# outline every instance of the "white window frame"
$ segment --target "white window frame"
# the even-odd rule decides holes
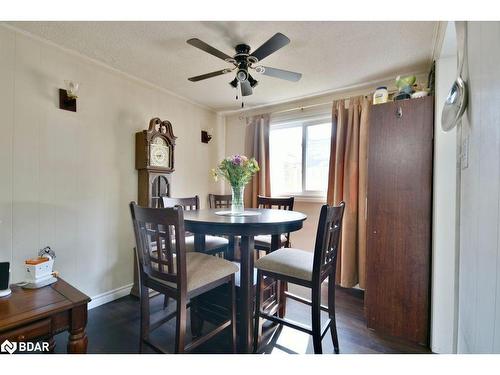
[[[331,123],[331,113],[324,113],[322,114],[302,119],[292,119],[278,122],[270,125],[270,131],[281,129],[301,127],[302,131],[302,184],[301,182],[302,192],[281,192],[278,196],[291,196],[298,197],[300,201],[320,202],[324,202],[326,198],[326,191],[306,190],[306,183],[307,167],[306,163],[307,149],[307,127],[327,123]],[[270,160],[271,166],[272,169],[272,160]]]

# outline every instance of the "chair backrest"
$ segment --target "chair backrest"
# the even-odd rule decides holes
[[[199,199],[198,195],[193,197],[181,198],[174,198],[163,196],[160,201],[161,207],[165,208],[177,206],[183,206],[184,211],[193,210],[199,210]]]
[[[289,210],[293,210],[294,201],[294,197],[267,197],[258,195],[257,200],[257,204],[258,208],[278,209]]]
[[[342,228],[342,223],[345,205],[343,201],[337,206],[323,205],[321,209],[316,238],[313,266],[313,283],[315,278],[319,278],[315,281],[321,282],[326,276],[335,277],[336,263]]]
[[[209,207],[213,209],[218,208],[231,208],[232,200],[232,195],[230,194],[226,195],[210,194],[208,195],[209,201]]]
[[[185,234],[183,212],[182,207],[164,208],[148,208],[138,206],[135,202],[131,202],[130,207],[136,242],[136,249],[141,277],[141,283],[145,283],[145,279],[155,278],[176,284],[176,289],[181,290],[187,288],[186,275],[186,265]]]
[[[288,210],[292,211],[294,204],[294,197],[268,197],[257,195],[257,207],[260,208],[273,209]],[[286,240],[285,247],[290,247],[290,232],[285,233]]]

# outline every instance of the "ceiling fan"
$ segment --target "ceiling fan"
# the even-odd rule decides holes
[[[259,82],[252,77],[249,71],[250,69],[260,74],[295,82],[301,79],[302,74],[290,71],[259,65],[263,59],[290,43],[290,39],[281,33],[277,33],[261,46],[252,52],[250,46],[246,44],[238,44],[235,48],[236,54],[232,57],[196,38],[188,39],[187,43],[225,61],[234,66],[217,71],[189,78],[190,81],[195,82],[236,71],[236,76],[229,84],[236,89],[240,86],[242,96],[248,96],[252,94],[254,88]]]

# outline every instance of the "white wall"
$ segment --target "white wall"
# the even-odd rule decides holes
[[[57,254],[55,267],[65,279],[92,297],[132,283],[133,264],[132,260],[133,236],[127,203],[137,199],[137,173],[134,168],[135,132],[146,128],[151,118],[157,116],[171,121],[177,138],[175,170],[172,181],[172,196],[200,195],[204,206],[208,192],[220,192],[219,185],[212,182],[208,172],[224,154],[224,123],[215,113],[138,80],[65,50],[0,25],[0,261],[11,261],[13,282],[23,280],[23,260],[36,255],[37,250],[49,244]],[[77,114],[58,109],[58,88],[63,86],[64,78],[81,82]],[[207,145],[200,142],[200,128],[215,128],[214,139]]]
[[[449,22],[447,27],[441,56],[436,62],[435,109],[434,151],[433,206],[432,294],[431,311],[431,350],[436,353],[456,353],[456,341],[458,297],[458,243],[457,238],[458,228],[457,221],[458,217],[457,198],[458,179],[457,166],[457,128],[445,133],[441,128],[441,115],[444,102],[457,74],[456,41],[454,26],[454,22]]]
[[[461,144],[468,139],[468,167],[462,164],[460,194],[460,243],[458,353],[500,353],[500,170],[500,51],[497,47],[500,43],[500,22],[468,22],[468,82],[470,90],[469,108],[461,125]]]

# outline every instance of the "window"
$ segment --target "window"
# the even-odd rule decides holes
[[[299,120],[271,124],[270,135],[270,162],[271,190],[273,195],[281,195],[326,196],[330,153],[331,123],[328,115],[323,116],[317,116],[313,119]]]

